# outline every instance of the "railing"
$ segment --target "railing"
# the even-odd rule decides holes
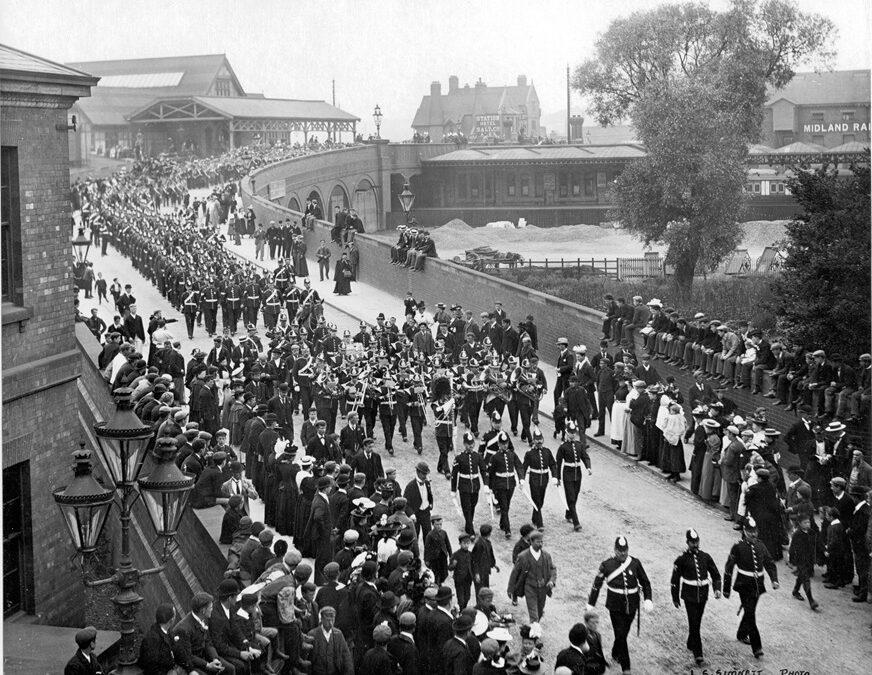
[[[530,268],[534,267],[549,270],[574,270],[578,276],[605,276],[619,280],[660,277],[664,274],[662,260],[658,255],[651,255],[641,258],[593,258],[526,260],[520,265]]]

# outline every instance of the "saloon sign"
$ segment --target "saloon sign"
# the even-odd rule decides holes
[[[803,127],[803,133],[820,133],[839,132],[843,133],[852,132],[869,132],[869,123],[865,122],[834,122],[829,124],[823,123],[805,124]]]

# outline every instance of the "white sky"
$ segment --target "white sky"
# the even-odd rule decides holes
[[[439,79],[445,92],[449,75],[458,74],[461,86],[481,78],[490,85],[514,84],[519,73],[535,83],[544,116],[565,109],[565,68],[591,55],[594,41],[615,17],[656,4],[653,0],[524,0],[251,0],[1,0],[0,5],[0,42],[61,62],[216,53],[226,53],[244,89],[273,97],[331,100],[331,78],[336,80],[337,104],[362,118],[362,132],[374,131],[370,113],[378,102],[384,114],[381,136],[401,140],[411,135],[410,124],[417,106],[433,80]],[[872,0],[798,0],[803,10],[827,14],[839,29],[836,68],[870,68]],[[581,102],[573,97],[573,112],[583,112]],[[711,0],[713,7],[724,7],[727,0]]]

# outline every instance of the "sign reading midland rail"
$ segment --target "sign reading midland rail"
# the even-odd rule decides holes
[[[869,123],[865,122],[832,122],[828,123],[803,124],[803,133],[817,133],[840,132],[869,132]]]

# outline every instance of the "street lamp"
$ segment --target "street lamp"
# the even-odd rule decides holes
[[[402,208],[408,224],[410,221],[410,215],[413,204],[415,200],[415,194],[411,192],[410,187],[408,182],[405,182],[402,191],[398,196]]]
[[[147,451],[154,439],[155,428],[142,423],[132,410],[132,389],[122,388],[115,391],[116,410],[111,419],[94,425],[99,450],[115,485],[115,491],[102,487],[91,475],[90,453],[82,447],[74,456],[76,477],[71,485],[54,492],[54,497],[63,515],[76,550],[82,554],[94,551],[115,495],[119,496],[121,535],[121,549],[118,566],[113,576],[97,581],[85,581],[86,585],[92,587],[115,584],[118,590],[113,599],[119,619],[121,635],[117,673],[123,675],[141,672],[136,666],[138,656],[135,649],[136,616],[142,599],[137,590],[140,578],[164,571],[164,565],[144,570],[134,567],[130,552],[130,524],[132,508],[141,494],[158,535],[166,539],[162,561],[166,560],[171,540],[176,531],[195,479],[183,475],[173,462],[176,452],[175,439],[159,438],[154,454],[157,465],[149,476],[139,479]]]
[[[82,265],[86,262],[91,242],[90,238],[84,235],[84,227],[79,227],[77,236],[71,240],[75,259],[78,265]]]
[[[383,116],[382,112],[378,104],[375,107],[373,114],[373,119],[376,129],[376,138],[380,140],[380,129],[381,123]]]

